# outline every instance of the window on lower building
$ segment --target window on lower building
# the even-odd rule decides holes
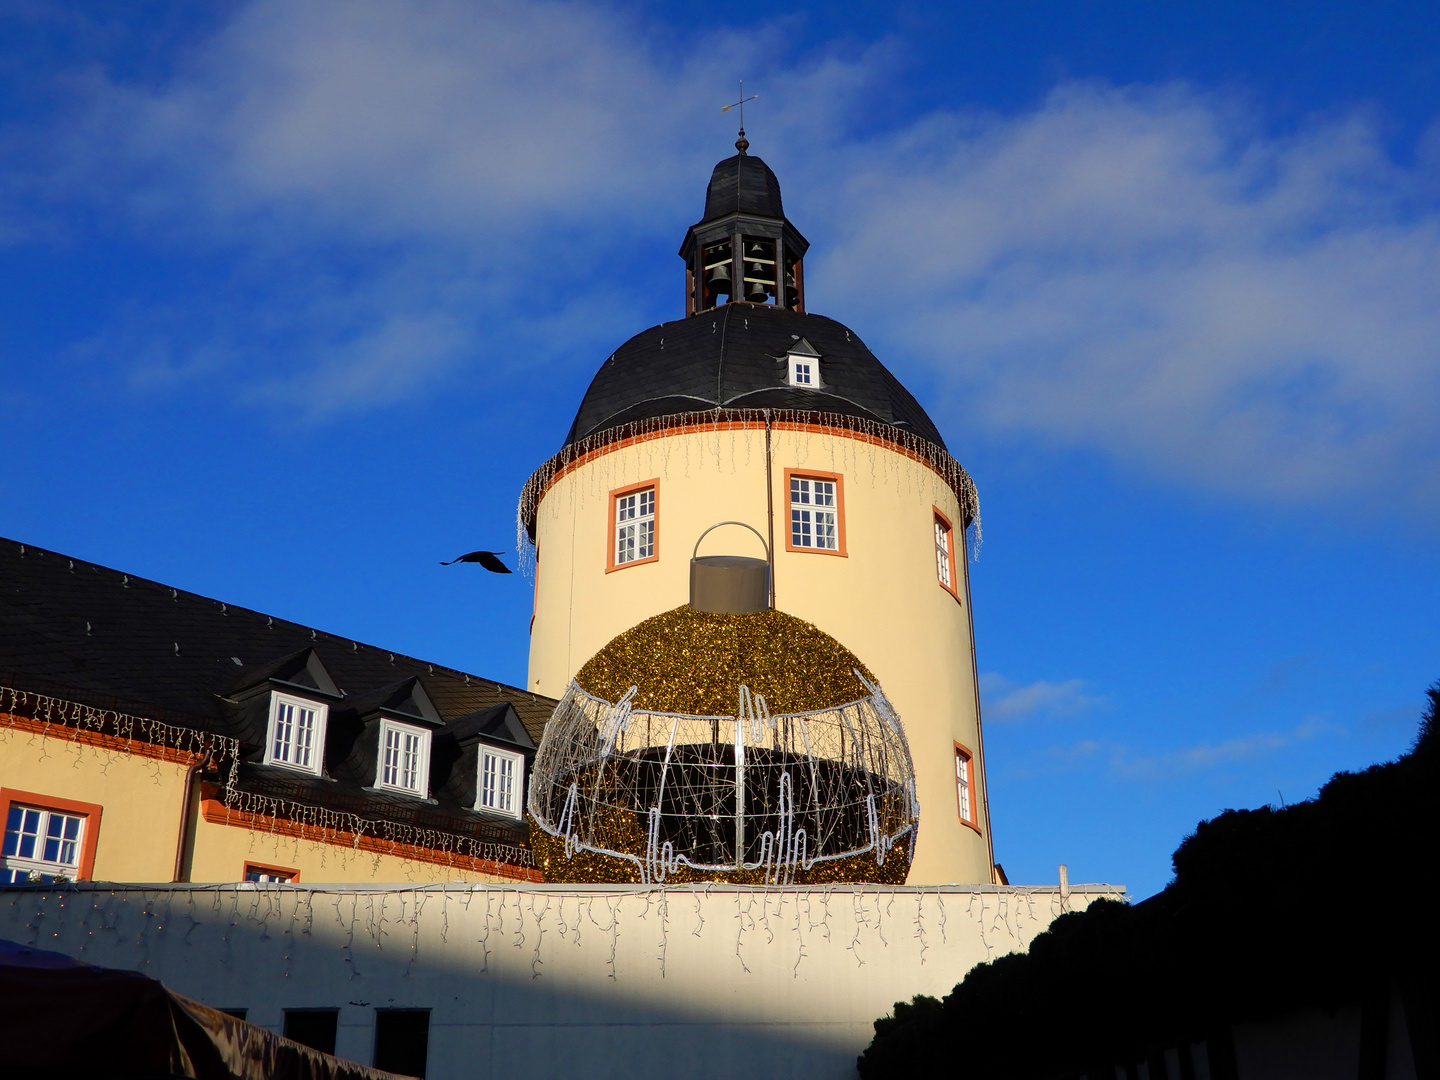
[[[968,751],[957,745],[955,749],[955,766],[958,815],[963,822],[974,825],[975,821],[973,809],[973,779],[972,758]]]
[[[284,1009],[283,1033],[285,1037],[327,1054],[334,1054],[338,1022],[338,1009]]]
[[[612,567],[618,567],[654,559],[656,554],[656,486],[650,485],[614,493],[612,506],[614,522],[613,534]]]
[[[380,787],[425,797],[428,793],[428,780],[430,741],[430,732],[419,728],[381,719],[380,750],[376,784]]]
[[[415,1009],[377,1009],[375,1015],[375,1041],[373,1067],[406,1076],[425,1078],[428,1052],[429,1010]]]
[[[230,1008],[221,1008],[219,1011],[240,1021],[246,1021],[248,1014],[248,1008],[244,1007],[234,1007]]]
[[[956,590],[954,556],[953,531],[949,521],[936,510],[934,517],[934,536],[937,577],[940,584],[953,594]]]
[[[299,872],[293,869],[255,864],[246,862],[243,880],[248,882],[263,883],[297,883],[300,878]]]
[[[35,807],[12,805],[8,812],[3,849],[3,869],[0,873],[0,883],[51,882],[57,877],[72,879],[78,871],[84,825],[84,817]]]
[[[77,880],[89,878],[92,868],[100,811],[99,806],[0,788],[0,811],[4,816],[4,837],[0,852],[0,884],[50,883],[57,880]]]
[[[838,476],[791,474],[787,471],[790,493],[790,519],[789,550],[806,550],[843,553],[843,532],[841,480]]]
[[[521,754],[481,747],[478,783],[477,809],[489,810],[516,818],[520,817],[520,803],[523,786],[524,758]]]
[[[265,762],[319,775],[322,770],[324,750],[324,738],[328,707],[320,703],[272,691]]]

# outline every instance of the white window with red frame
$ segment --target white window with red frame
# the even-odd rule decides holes
[[[620,494],[615,497],[614,566],[620,566],[653,558],[655,553],[655,522],[656,492],[653,486]]]
[[[79,874],[84,848],[87,815],[44,807],[10,803],[8,810],[0,864],[0,884],[48,883],[58,880],[75,880]]]
[[[957,806],[958,815],[962,822],[978,828],[974,811],[975,803],[973,760],[969,752],[956,744],[955,751],[955,767]]]

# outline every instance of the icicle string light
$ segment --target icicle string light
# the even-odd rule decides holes
[[[550,880],[605,880],[663,882],[688,872],[723,881],[745,874],[768,885],[804,881],[830,863],[854,881],[889,873],[903,882],[918,818],[913,766],[903,730],[881,688],[854,672],[870,695],[834,708],[773,715],[742,685],[735,715],[711,716],[634,709],[635,686],[616,704],[589,693],[573,680],[550,721],[532,775],[528,807],[535,830],[547,837],[545,870]],[[579,852],[601,857],[571,866]],[[907,841],[897,860],[895,845]]]
[[[189,765],[202,760],[207,752],[222,778],[217,789],[225,823],[250,829],[252,848],[257,831],[290,834],[297,842],[312,841],[327,848],[342,844],[404,859],[444,865],[473,872],[505,873],[507,867],[533,871],[535,863],[529,848],[310,805],[238,788],[240,745],[238,739],[0,685],[0,726],[27,731],[42,739],[52,736],[70,740],[81,754],[86,746],[108,755],[125,754],[149,757],[157,771],[162,760]]]
[[[704,441],[712,450],[717,468],[723,466],[721,436],[731,434],[730,467],[738,468],[734,437],[765,430],[797,437],[798,465],[810,464],[811,436],[839,436],[828,439],[829,463],[838,472],[846,457],[852,469],[858,469],[861,447],[870,448],[868,465],[873,479],[883,467],[874,451],[881,448],[918,463],[956,496],[964,529],[970,528],[972,557],[978,557],[981,535],[978,492],[969,474],[946,450],[928,440],[881,421],[835,413],[800,410],[735,410],[719,409],[638,420],[596,432],[562,449],[534,472],[524,485],[517,508],[516,547],[523,571],[533,573],[535,521],[541,501],[551,485],[574,470],[613,451],[674,436],[690,434],[713,434],[716,439]],[[670,476],[674,446],[663,440],[655,450],[664,477]],[[684,454],[683,475],[690,477],[691,439],[680,444]],[[753,448],[749,439],[745,439],[746,466],[752,461]],[[601,491],[598,486],[593,493],[602,497],[614,483]]]

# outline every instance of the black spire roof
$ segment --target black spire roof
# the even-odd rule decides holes
[[[738,213],[784,219],[779,180],[762,159],[744,154],[737,154],[715,165],[707,191],[703,223],[734,213]]]
[[[590,435],[627,422],[714,409],[781,409],[835,413],[875,420],[920,437],[944,449],[938,430],[918,402],[852,331],[833,319],[772,306],[740,303],[728,305],[646,330],[627,341],[605,362],[587,390],[566,440],[566,446]],[[812,389],[787,385],[787,352],[804,340],[819,354],[820,386]]]

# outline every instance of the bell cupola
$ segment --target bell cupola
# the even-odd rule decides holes
[[[686,316],[736,302],[773,306],[804,313],[803,258],[809,243],[784,216],[779,183],[774,173],[760,158],[747,155],[748,143],[743,134],[736,144],[738,153],[716,165],[709,183],[703,220],[689,229],[679,253],[686,263]]]

